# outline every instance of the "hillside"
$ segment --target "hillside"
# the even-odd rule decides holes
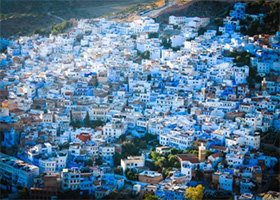
[[[1,8],[0,21],[1,25],[0,29],[1,37],[8,37],[12,35],[22,35],[31,34],[36,28],[43,29],[48,33],[56,23],[57,24],[69,19],[74,18],[80,19],[81,18],[90,18],[99,17],[112,12],[117,12],[138,4],[149,3],[157,2],[159,0],[52,0],[54,1],[46,0],[1,0]]]
[[[177,0],[178,6],[175,6],[167,9],[160,13],[159,14],[156,18],[157,22],[163,23],[167,23],[170,15],[179,16],[196,17],[194,16],[203,17],[210,17],[212,18],[224,16],[224,12],[228,10],[232,5],[232,1],[201,1]]]

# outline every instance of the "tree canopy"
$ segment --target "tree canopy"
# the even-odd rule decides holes
[[[93,166],[93,160],[92,159],[88,159],[86,162],[86,165],[89,166]]]
[[[145,194],[144,196],[144,200],[159,200],[159,197],[155,195],[151,194]]]
[[[163,38],[161,45],[164,46],[165,49],[167,49],[171,48],[171,41],[169,38],[168,40],[165,38]]]
[[[280,16],[279,9],[280,3],[276,1],[276,2],[270,1],[272,2],[260,0],[259,1],[255,1],[249,2],[246,4],[246,13],[251,14],[257,14],[261,13],[264,15],[262,19],[263,20],[258,19],[254,19],[251,17],[246,17],[246,19],[240,21],[241,28],[241,32],[242,34],[251,36],[259,34],[276,34],[274,33],[278,30],[279,22],[279,14]]]
[[[203,197],[204,189],[206,188],[202,187],[202,185],[200,184],[195,187],[189,187],[184,195],[184,196],[186,199],[197,200],[201,200]]]
[[[161,172],[163,169],[170,168],[174,167],[179,168],[180,166],[179,162],[176,155],[172,154],[160,154],[155,151],[151,151],[151,159],[153,160],[154,164],[155,165],[151,167],[155,168],[153,169]]]
[[[139,147],[138,147],[133,143],[129,141],[125,141],[124,143],[123,141],[122,148],[122,154],[124,157],[131,156],[131,155],[134,156],[140,155]]]
[[[138,181],[139,174],[137,172],[133,171],[132,171],[127,168],[125,171],[125,176],[126,174],[127,179],[135,181]]]
[[[122,166],[118,166],[118,167],[114,169],[114,174],[123,175],[123,171],[121,167]]]
[[[150,33],[149,34],[149,39],[154,38],[158,38],[158,33],[156,32],[152,32]]]
[[[52,32],[51,30],[51,34],[56,35],[60,33],[61,33],[68,28],[69,28],[73,25],[72,24],[70,21],[66,21],[61,24],[58,24],[54,26]]]
[[[122,155],[119,153],[115,153],[113,156],[113,161],[115,166],[120,165],[120,162],[122,158]]]

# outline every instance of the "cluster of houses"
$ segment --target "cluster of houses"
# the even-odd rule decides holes
[[[6,150],[6,154],[0,153],[0,168],[1,178],[10,182],[14,187],[27,185],[33,198],[51,198],[57,195],[59,190],[76,190],[87,191],[99,198],[109,195],[114,189],[120,192],[127,180],[126,176],[112,174],[111,169],[114,165],[112,157],[116,153],[122,153],[121,144],[116,142],[120,136],[130,133],[135,137],[142,137],[149,133],[158,136],[159,145],[155,150],[160,154],[171,153],[171,148],[183,150],[192,149],[196,145],[200,155],[182,154],[176,155],[181,168],[174,168],[164,179],[161,173],[148,169],[145,163],[149,159],[149,155],[131,156],[121,160],[121,169],[136,170],[139,174],[139,181],[134,181],[133,194],[141,192],[154,194],[164,199],[184,199],[184,194],[199,170],[209,177],[211,190],[224,190],[236,195],[236,199],[253,198],[262,190],[263,174],[273,171],[273,167],[278,163],[278,159],[265,154],[259,151],[261,144],[261,132],[280,129],[280,92],[279,31],[273,36],[261,36],[248,37],[240,34],[239,20],[245,17],[245,4],[236,3],[229,16],[223,20],[223,26],[218,29],[223,34],[217,35],[217,30],[209,30],[198,36],[198,29],[207,25],[211,19],[195,17],[194,18],[170,16],[169,23],[164,30],[159,30],[160,24],[147,16],[132,22],[117,22],[104,19],[82,19],[78,21],[73,20],[73,28],[66,33],[46,37],[37,35],[23,37],[8,41],[7,54],[0,54],[1,72],[0,111],[0,128],[4,136],[0,146]],[[171,47],[181,47],[175,51],[171,48],[167,49],[163,47],[161,37],[150,38],[151,33],[160,33],[177,27],[173,25],[179,26],[180,34],[171,36]],[[247,51],[255,56],[250,58],[251,66],[236,66],[232,57],[226,57],[225,52],[238,52]],[[85,127],[80,128],[74,127],[73,123],[85,121],[87,117],[91,121],[103,121],[104,125],[95,128]],[[248,83],[251,68],[256,69],[258,76],[263,77],[261,83],[257,83],[252,91]],[[95,160],[102,158],[103,165],[88,165],[87,160]],[[149,51],[149,58],[139,60],[138,54]],[[214,153],[206,158],[206,149]]]

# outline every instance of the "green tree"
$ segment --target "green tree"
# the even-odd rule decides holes
[[[204,27],[202,27],[198,29],[198,35],[202,35],[208,30]]]
[[[118,197],[119,193],[114,189],[113,188],[113,192],[106,196],[101,199],[108,199],[112,200],[113,199],[118,199]]]
[[[103,162],[102,158],[98,157],[100,158],[96,159],[95,164],[98,165],[102,165],[103,163]]]
[[[149,39],[154,38],[158,38],[158,33],[156,32],[153,32],[149,33],[149,37],[148,35]]]
[[[91,122],[91,127],[94,128],[99,127],[97,126],[102,126],[106,123],[104,121],[100,120],[95,120]]]
[[[167,161],[165,157],[160,157],[156,163],[160,168],[166,167],[167,165]]]
[[[115,166],[120,165],[121,159],[122,159],[122,155],[119,153],[115,153],[113,156],[113,161]]]
[[[180,164],[177,160],[175,163],[174,161],[174,167],[176,168],[180,168],[181,165]]]
[[[228,8],[225,12],[224,10],[224,15],[227,16],[229,15],[230,11]]]
[[[86,162],[86,165],[89,166],[93,166],[93,160],[92,159],[88,159]]]
[[[133,143],[129,141],[125,141],[124,143],[123,141],[122,148],[122,155],[126,156],[130,156],[130,155],[134,156],[139,155],[140,151],[139,153],[139,148]]]
[[[255,80],[257,83],[261,83],[261,82],[263,79],[261,76],[257,76]]]
[[[142,58],[145,59],[149,59],[150,57],[150,51],[146,50],[148,51],[143,52],[141,55]]]
[[[249,85],[249,87],[250,89],[255,88],[254,79],[250,76],[249,75],[246,79]]]
[[[215,18],[214,21],[217,26],[223,26],[223,19],[219,18]]]
[[[249,76],[254,79],[256,78],[257,72],[256,68],[252,67],[250,67],[249,72]]]
[[[177,47],[172,47],[173,52],[174,51],[176,51],[180,50],[181,47],[179,46],[175,46]]]
[[[29,191],[27,187],[23,187],[22,191],[20,193],[20,199],[29,199],[30,197]]]
[[[260,25],[258,20],[254,20],[249,24],[248,29],[248,30],[247,34],[251,36],[255,35],[259,32],[257,32],[258,28]]]
[[[45,29],[36,28],[33,32],[33,34],[37,34],[44,35],[45,33]]]
[[[131,35],[132,40],[133,39],[136,39],[137,37],[137,35]]]
[[[184,196],[186,199],[197,200],[201,200],[203,197],[204,189],[206,188],[202,187],[202,185],[200,184],[195,187],[189,187],[184,195]]]
[[[193,154],[197,156],[198,156],[198,150],[192,149],[193,150],[188,149],[186,150],[182,153],[187,154]]]
[[[164,171],[163,172],[163,178],[165,179],[169,174],[172,170],[172,168],[170,167]]]
[[[171,154],[175,155],[180,153],[178,149],[175,148],[171,148]]]
[[[80,34],[76,36],[76,42],[78,42],[78,43],[83,39],[83,35],[81,34]]]
[[[222,32],[221,32],[217,30],[216,35],[217,36],[223,35],[222,34]]]
[[[254,56],[250,53],[245,51],[242,52],[241,53],[239,52],[232,52],[227,56],[232,57],[234,57],[233,62],[236,62],[234,63],[238,66],[243,66],[245,65],[250,66],[250,58]]]
[[[144,138],[146,142],[148,142],[152,140],[157,139],[157,136],[150,133],[146,133],[148,134],[144,134],[146,135],[142,138]]]
[[[139,146],[141,149],[147,149],[147,145],[146,141],[142,141],[144,140],[140,141]]]
[[[78,120],[77,119],[74,123],[73,127],[75,128],[79,128],[82,127],[82,123],[83,125],[82,121]]]
[[[59,32],[56,30],[52,30],[51,33],[53,35],[57,35]]]
[[[68,28],[69,28],[73,25],[72,24],[70,21],[66,21],[60,24],[58,24],[54,26],[52,32],[51,30],[51,34],[55,35],[61,33]]]
[[[151,74],[148,74],[147,77],[147,81],[151,81]]]
[[[40,105],[36,105],[35,108],[36,109],[41,109],[41,106]]]
[[[205,155],[206,159],[211,155],[215,152],[209,151],[211,150],[206,150]]]
[[[80,189],[74,190],[68,189],[70,190],[67,190],[63,192],[59,192],[58,197],[58,199],[66,199],[70,200],[69,199],[73,200],[82,199],[90,199],[92,198],[91,195],[89,195],[87,191],[82,191],[82,195]]]
[[[174,155],[170,154],[168,157],[168,166],[172,167],[176,167],[174,165],[174,163],[178,161],[178,159],[176,155]]]
[[[277,2],[258,1],[260,2],[250,2],[246,4],[246,13],[253,14],[257,14],[261,13],[264,14],[263,20],[264,24],[259,21],[254,20],[250,17],[246,17],[246,21],[248,21],[249,26],[248,31],[248,35],[252,35],[261,33],[268,34],[276,34],[274,33],[278,30],[279,24],[279,15],[280,15],[279,11],[280,3],[276,1]]]
[[[90,125],[90,119],[88,111],[87,111],[86,115],[84,119],[84,122],[85,126],[89,127]]]
[[[243,25],[240,29],[240,33],[244,35],[247,35],[247,28],[244,26]]]
[[[182,152],[179,150],[173,149],[173,153],[175,154],[170,153],[172,154],[165,153],[164,155],[162,154],[160,154],[155,151],[151,151],[150,156],[151,159],[153,160],[154,166],[151,167],[155,170],[162,171],[166,171],[163,169],[175,167],[178,168],[180,168],[180,162],[179,164],[176,154],[177,156],[177,152]]]
[[[195,174],[196,172],[195,176],[196,174],[195,178],[199,181],[202,181],[204,178],[204,174],[202,170],[196,170]]]
[[[59,148],[60,150],[65,149],[69,149],[69,143],[64,143],[60,145],[59,144]]]
[[[160,154],[155,151],[153,151],[152,150],[151,155],[153,161],[159,160],[158,159],[160,156]]]
[[[121,167],[122,166],[118,166],[118,167],[114,169],[114,174],[123,175],[123,171]]]
[[[127,179],[135,181],[138,181],[139,174],[137,172],[133,171],[132,171],[127,168],[125,171],[125,176],[126,174]]]
[[[167,49],[171,48],[171,41],[169,38],[168,40],[165,38],[163,38],[161,45],[164,46],[165,49]]]
[[[145,194],[144,196],[144,200],[159,200],[160,198],[158,196],[151,194]]]
[[[123,142],[126,141],[126,136],[127,135],[123,134],[118,138]]]

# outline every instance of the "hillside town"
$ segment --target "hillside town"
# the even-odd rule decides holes
[[[1,148],[0,158],[1,199],[19,198],[30,199],[68,199],[72,198],[97,199],[151,199],[177,200],[194,199],[279,199],[279,144],[280,116],[280,92],[279,31],[272,35],[261,34],[253,36],[243,35],[240,30],[245,26],[240,22],[248,17],[262,21],[263,15],[250,15],[246,13],[245,3],[237,2],[217,28],[204,30],[210,23],[210,18],[200,17],[169,16],[168,24],[157,23],[153,18],[145,17],[129,22],[118,22],[103,18],[72,20],[73,26],[64,33],[46,36],[35,34],[5,41],[8,50],[0,55],[1,70],[0,113]],[[278,190],[273,188],[277,187],[273,180],[278,180]],[[267,142],[272,135],[276,135],[272,141]]]

